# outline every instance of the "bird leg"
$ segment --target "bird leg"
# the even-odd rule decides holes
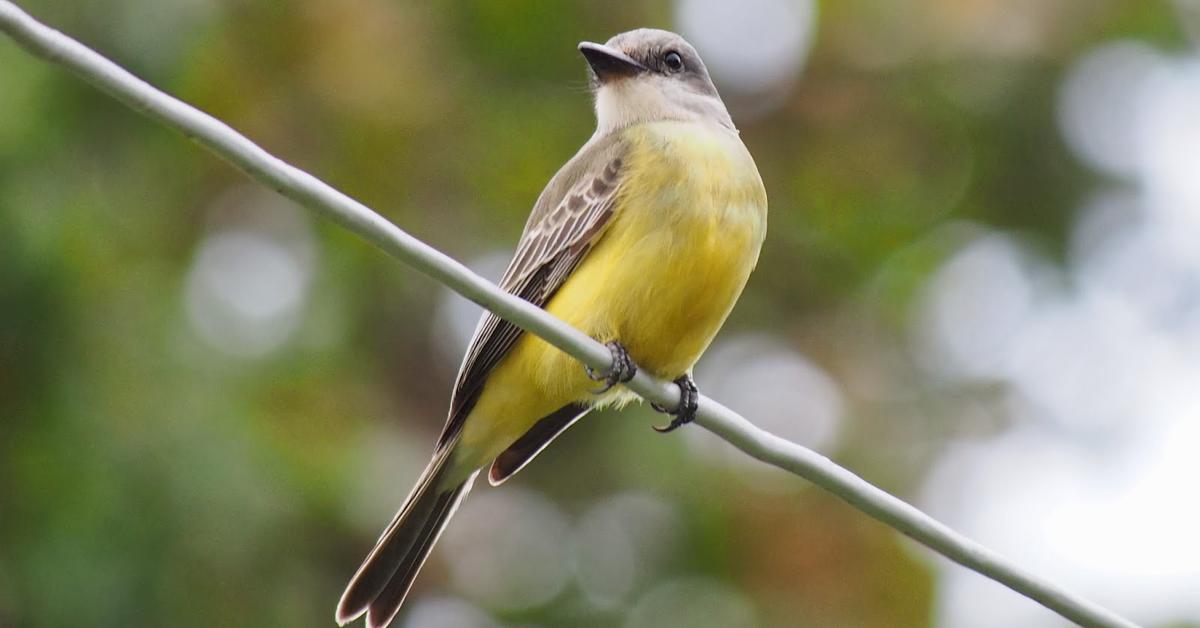
[[[616,385],[630,381],[637,374],[637,367],[626,349],[618,341],[610,341],[605,344],[612,354],[612,365],[604,371],[598,372],[589,366],[585,367],[589,378],[594,381],[603,382],[603,387],[594,391],[594,394],[602,394]]]
[[[664,426],[652,426],[658,433],[668,433],[694,420],[698,406],[699,393],[696,385],[690,374],[685,374],[672,381],[681,389],[681,397],[679,405],[673,411],[654,403],[650,404],[656,411],[671,415],[673,417],[670,423]]]

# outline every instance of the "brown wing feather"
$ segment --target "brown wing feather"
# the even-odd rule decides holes
[[[623,146],[610,136],[585,146],[551,181],[535,206],[514,256],[500,283],[501,288],[540,307],[544,306],[585,256],[610,221],[621,186]],[[521,329],[487,311],[482,318],[466,354],[455,385],[449,416],[438,443],[441,448],[457,434],[475,402],[489,373],[509,351],[522,333]]]

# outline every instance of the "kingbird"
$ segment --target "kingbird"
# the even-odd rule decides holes
[[[537,200],[500,286],[608,345],[614,365],[601,374],[583,368],[569,355],[489,312],[482,316],[456,379],[446,422],[426,470],[347,586],[336,610],[336,621],[342,625],[366,614],[368,627],[380,628],[392,622],[429,553],[481,469],[490,462],[488,480],[496,486],[515,474],[555,438],[593,408],[623,405],[638,397],[623,387],[639,367],[658,377],[675,380],[683,393],[677,408],[668,411],[673,421],[659,431],[669,431],[695,417],[698,394],[689,372],[725,320],[757,262],[766,227],[767,200],[761,178],[696,50],[678,34],[643,28],[614,36],[603,45],[585,41],[577,46],[589,65],[597,122],[595,133],[550,181]]]

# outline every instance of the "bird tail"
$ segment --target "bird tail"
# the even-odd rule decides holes
[[[447,487],[441,485],[446,475],[451,448],[445,448],[435,455],[409,496],[350,581],[338,604],[334,620],[341,626],[367,614],[367,628],[383,628],[391,622],[398,612],[417,574],[423,565],[450,518],[470,489],[476,474],[472,474],[463,482]]]

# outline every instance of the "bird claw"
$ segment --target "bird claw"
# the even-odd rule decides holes
[[[617,385],[630,381],[637,374],[637,367],[626,349],[618,341],[612,341],[605,343],[612,355],[612,364],[606,371],[598,372],[589,366],[585,366],[588,377],[594,381],[603,382],[604,386],[591,392],[595,394],[602,394]]]
[[[674,410],[670,410],[663,406],[651,403],[651,407],[659,412],[672,415],[672,419],[669,424],[661,426],[653,426],[654,430],[660,433],[668,433],[694,420],[698,407],[699,391],[691,375],[685,374],[672,381],[680,388],[681,394],[680,402]]]

